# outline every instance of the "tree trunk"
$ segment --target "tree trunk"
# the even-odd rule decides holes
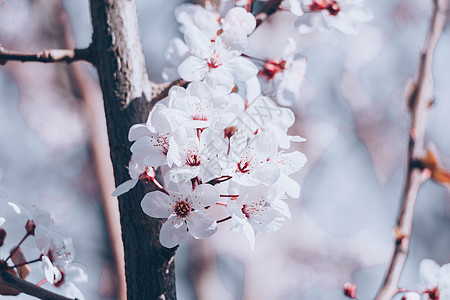
[[[138,30],[135,0],[91,0],[91,13],[94,33],[91,48],[93,52],[93,62],[98,71],[99,79],[103,94],[110,148],[110,152],[113,165],[116,185],[130,179],[127,168],[131,155],[129,150],[128,131],[133,124],[146,122],[151,106],[151,84],[148,79]],[[119,197],[119,206],[125,255],[125,262],[128,299],[176,299],[175,286],[174,259],[175,249],[167,249],[161,246],[158,239],[162,221],[158,219],[153,219],[144,214],[141,209],[140,203],[145,193],[145,187],[141,182],[129,192]]]

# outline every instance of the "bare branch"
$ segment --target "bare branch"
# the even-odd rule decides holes
[[[172,82],[158,84],[151,82],[152,88],[152,94],[151,107],[159,101],[168,96],[169,89],[173,87],[173,86],[177,86],[186,87],[188,83],[185,81],[181,79],[177,79]]]
[[[261,11],[257,14],[255,16],[257,23],[256,27],[258,27],[264,21],[272,14],[276,12],[279,8],[279,6],[282,1],[283,0],[271,0],[266,3]]]
[[[410,136],[407,155],[407,167],[405,180],[402,193],[402,203],[395,230],[395,248],[383,284],[375,300],[391,300],[393,296],[399,292],[398,283],[408,252],[413,220],[414,207],[418,191],[423,182],[428,178],[424,175],[423,170],[417,162],[424,156],[425,149],[424,148],[425,134],[428,108],[433,99],[432,57],[437,42],[445,26],[446,20],[446,12],[448,5],[448,0],[433,0],[433,10],[430,29],[420,54],[419,69],[415,85],[412,88],[408,101],[409,106],[412,116],[410,130]]]
[[[85,60],[83,61],[91,62],[91,48],[81,49],[49,49],[36,53],[28,53],[16,51],[9,51],[0,46],[0,64],[4,64],[8,61],[35,62],[48,63],[63,62],[70,63],[76,61]]]
[[[0,272],[0,282],[22,292],[29,295],[36,297],[40,299],[51,300],[77,300],[62,296],[42,288],[35,285],[29,282],[24,280],[9,273],[5,270],[3,268]]]

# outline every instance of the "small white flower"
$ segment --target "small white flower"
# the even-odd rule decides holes
[[[373,15],[363,4],[364,0],[297,0],[302,2],[303,11],[305,12],[296,22],[300,33],[307,33],[312,31],[316,28],[323,30],[327,30],[327,28],[333,28],[342,32],[345,34],[354,35],[358,34],[358,25],[362,22],[368,22],[373,19]]]
[[[254,248],[255,233],[259,231],[270,233],[278,230],[284,225],[286,216],[289,216],[289,212],[286,204],[277,197],[277,192],[271,187],[263,185],[259,185],[254,187],[241,187],[239,191],[239,196],[237,200],[229,200],[227,207],[230,214],[237,227],[241,227],[249,241],[252,249]],[[276,208],[271,205],[275,204]]]
[[[279,104],[283,106],[291,106],[299,99],[300,93],[300,88],[304,79],[306,71],[306,58],[295,52],[296,48],[296,44],[293,39],[289,38],[281,59],[279,60],[271,59],[273,60],[266,60],[264,67],[259,71],[258,75],[265,81],[268,86],[268,90],[265,91],[275,96]]]
[[[434,300],[450,300],[450,264],[443,265],[442,267],[438,265],[434,260],[426,259],[421,262],[420,266],[420,270],[421,280],[427,288],[422,292],[428,295],[429,299]]]
[[[150,182],[155,175],[154,169],[152,167],[144,165],[143,161],[140,162],[132,158],[128,165],[129,172],[131,179],[126,181],[121,184],[113,191],[112,196],[116,197],[121,195],[127,192],[135,186],[139,180],[145,183]]]
[[[162,78],[166,81],[173,81],[180,78],[177,71],[178,66],[189,56],[189,50],[186,44],[179,38],[177,37],[170,40],[168,48],[166,49],[165,58],[168,66],[164,68],[162,74]]]
[[[190,183],[184,184],[169,184],[167,188],[169,195],[158,191],[151,192],[145,195],[141,203],[141,207],[146,214],[152,217],[159,218],[167,218],[167,221],[162,226],[159,239],[162,245],[168,248],[174,247],[185,240],[189,234],[198,239],[209,237],[217,231],[217,224],[215,220],[204,208],[216,204],[220,199],[217,189],[212,186],[207,184],[198,185],[193,192],[192,187]]]
[[[35,229],[35,236],[36,242],[42,254],[49,258],[50,261],[55,265],[63,265],[68,264],[72,262],[74,257],[74,250],[71,238],[65,238],[61,236],[57,233],[48,229],[46,226],[38,224]]]
[[[407,292],[402,298],[402,300],[419,300],[421,299],[420,294],[419,294],[415,292]]]
[[[279,167],[280,172],[280,176],[277,182],[276,181],[276,186],[287,193],[290,197],[294,198],[298,198],[300,195],[300,186],[295,180],[291,179],[288,175],[292,174],[297,172],[303,167],[307,160],[305,155],[299,151],[295,151],[290,153],[277,153],[273,158],[274,164]]]
[[[178,22],[183,25],[182,29],[186,30],[186,28],[194,26],[204,33],[208,38],[210,40],[214,39],[217,35],[217,33],[221,28],[220,23],[219,25],[220,15],[217,13],[212,11],[205,8],[200,5],[190,4],[185,4],[178,6],[175,10],[175,15]]]
[[[256,20],[254,16],[241,7],[234,7],[229,11],[222,20],[222,29],[223,31],[220,35],[221,39],[226,45],[232,49],[243,51],[247,47],[248,41],[248,37],[254,30],[256,26]]]
[[[207,36],[196,27],[188,27],[185,32],[185,41],[189,48],[191,56],[186,59],[178,68],[178,72],[182,79],[189,81],[199,81],[205,79],[212,88],[219,89],[228,94],[234,86],[235,80],[240,81],[245,81],[256,75],[258,71],[256,67],[253,63],[241,56],[241,52],[236,50],[231,50],[227,48],[219,37],[212,43]]]

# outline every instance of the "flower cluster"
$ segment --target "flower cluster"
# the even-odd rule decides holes
[[[19,218],[25,216],[25,235],[19,243],[11,249],[10,254],[6,259],[0,259],[0,268],[4,268],[4,271],[8,272],[23,279],[27,277],[31,271],[30,265],[34,263],[41,263],[41,268],[43,279],[36,286],[40,286],[45,283],[48,283],[59,289],[60,293],[68,297],[80,299],[84,299],[82,294],[73,282],[87,282],[87,276],[83,269],[72,264],[74,257],[74,250],[71,239],[60,235],[58,226],[53,221],[49,213],[45,211],[35,208],[31,214],[14,202],[1,200],[0,204],[2,215],[0,218],[0,226],[7,225],[10,223],[16,224]],[[41,255],[33,260],[27,260],[21,246],[24,241],[32,236]],[[20,291],[10,287],[0,284],[0,295],[18,295]],[[4,245],[7,235],[6,227],[0,227],[0,247]],[[12,212],[8,218],[6,215],[7,211]],[[12,266],[8,261],[12,260]]]
[[[416,291],[407,291],[402,299],[407,300],[418,300],[422,299],[433,300],[450,300],[450,264],[439,266],[434,260],[426,259],[421,262],[420,267],[420,274],[421,278],[422,288]]]
[[[270,97],[275,98],[279,105],[288,106],[293,105],[300,95],[300,89],[306,70],[306,59],[298,53],[294,39],[289,38],[283,53],[279,58],[259,58],[249,55],[249,37],[257,27],[257,20],[251,12],[253,1],[221,1],[221,6],[217,9],[190,4],[182,5],[176,9],[175,13],[185,40],[176,38],[171,41],[166,56],[168,66],[162,75],[165,80],[184,79],[187,83],[185,87],[175,86],[171,88],[167,97],[155,105],[145,124],[135,124],[129,132],[132,156],[129,166],[130,179],[117,187],[113,195],[118,196],[129,191],[140,181],[144,183],[153,182],[159,190],[148,193],[141,202],[142,209],[148,215],[157,218],[168,218],[161,229],[160,241],[163,246],[171,248],[185,240],[188,235],[198,238],[208,238],[216,232],[218,223],[231,219],[234,228],[242,229],[253,249],[256,232],[272,232],[278,230],[290,215],[285,199],[300,197],[300,185],[289,176],[301,169],[307,160],[300,151],[287,152],[293,142],[303,142],[303,137],[287,135],[288,128],[293,125],[295,118],[291,110],[277,105]],[[308,6],[302,0],[282,1],[280,9],[288,9],[297,14],[304,11],[305,4],[313,12],[321,11],[313,4],[326,6],[326,1],[314,1]],[[210,214],[212,206],[226,207],[227,217],[218,221]],[[155,170],[163,166],[164,187],[155,178]],[[346,6],[343,0],[343,11]]]

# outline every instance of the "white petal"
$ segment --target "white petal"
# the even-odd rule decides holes
[[[8,205],[13,209],[16,214],[21,214],[22,212],[21,208],[16,204],[12,202],[8,201],[10,202],[7,202],[7,206]]]
[[[153,134],[145,124],[135,124],[130,128],[128,136],[129,141],[134,141],[138,139],[143,136],[147,136]]]
[[[173,209],[170,204],[169,196],[162,192],[158,191],[154,191],[146,194],[141,202],[141,207],[144,213],[152,217],[159,218],[165,218],[169,217],[172,213]]]
[[[300,2],[299,0],[285,0],[280,4],[280,8],[287,10],[290,10],[294,15],[299,16],[303,15],[303,11],[301,7]]]
[[[62,294],[67,297],[73,299],[83,300],[85,299],[83,295],[79,289],[71,282],[65,282],[60,288]]]
[[[142,136],[134,142],[130,149],[133,154],[139,154],[143,152],[154,151],[155,151],[152,140],[149,136]]]
[[[248,219],[250,223],[256,231],[261,231],[269,233],[279,230],[283,226],[285,222],[285,218],[279,214],[280,213],[269,207],[264,210],[265,211],[258,215],[253,215]]]
[[[35,229],[35,237],[36,243],[41,252],[47,254],[52,245],[51,242],[48,229],[44,226],[38,224]]]
[[[115,197],[119,196],[127,192],[134,187],[137,183],[139,179],[137,177],[136,179],[132,179],[128,180],[121,184],[113,191],[112,196]]]
[[[159,238],[162,245],[167,248],[172,248],[184,241],[187,237],[188,233],[186,223],[182,220],[177,220],[176,216],[172,216],[164,223],[161,229]]]
[[[5,222],[5,218],[1,217],[0,218],[0,226],[3,226],[1,225]]]
[[[167,163],[167,157],[163,152],[157,151],[159,152],[151,153],[144,158],[143,163],[147,166],[151,166],[155,168],[160,167],[158,166],[166,165]]]
[[[194,56],[191,56],[182,62],[178,68],[178,72],[181,78],[187,81],[198,81],[203,79],[208,71],[208,66],[206,60],[204,60]]]
[[[250,79],[258,73],[258,70],[256,66],[249,60],[243,57],[236,57],[226,62],[226,65],[229,69],[235,80],[242,81],[246,81]]]
[[[54,281],[55,269],[49,258],[45,255],[44,254],[41,258],[42,266],[44,274],[45,277],[50,284],[53,284]]]
[[[197,186],[197,187],[192,193],[191,199],[193,208],[198,209],[208,206],[213,205],[220,201],[220,196],[218,191],[217,188],[209,184],[202,184]]]
[[[198,239],[207,238],[214,234],[217,230],[217,224],[214,218],[206,212],[202,211],[195,211],[190,213],[189,217],[187,220],[187,224],[189,231],[194,237]]]
[[[205,59],[211,56],[214,52],[214,48],[210,40],[207,36],[196,27],[195,26],[191,26],[186,29],[184,35],[185,41],[189,49],[190,53],[198,58]]]
[[[422,280],[425,284],[432,285],[437,285],[440,268],[440,266],[434,261],[430,259],[425,259],[421,261],[420,266],[420,275]]]
[[[283,216],[287,218],[291,218],[289,207],[285,201],[278,199],[273,200],[275,201],[270,202],[271,207],[276,211],[278,212]]]
[[[286,192],[289,197],[294,198],[298,198],[300,195],[300,185],[295,181],[286,175],[282,174],[281,174],[279,179],[276,184],[279,188]]]
[[[185,182],[199,175],[200,169],[201,168],[197,166],[193,167],[187,165],[182,167],[172,169],[169,171],[170,181],[171,181],[178,183]]]
[[[421,298],[419,294],[415,292],[407,292],[403,297],[402,299],[405,300],[420,300]]]
[[[279,178],[280,176],[280,171],[278,167],[275,164],[271,163],[265,163],[255,168],[254,173],[254,177],[262,183],[270,185],[274,184]]]
[[[302,153],[298,151],[293,151],[295,152],[285,153],[279,153],[277,154],[275,159],[275,163],[279,166],[281,173],[288,175],[292,174],[298,171],[304,166],[307,161],[307,160],[306,156]]]
[[[439,283],[439,289],[441,290],[445,290],[446,292],[445,296],[448,297],[450,296],[450,264],[444,264],[440,269],[439,278],[440,276]],[[443,299],[448,299],[444,297]]]
[[[180,63],[187,57],[189,50],[186,44],[180,38],[176,37],[170,40],[169,45],[166,50],[165,57],[167,62],[173,66],[177,65]]]
[[[217,90],[217,92],[222,92],[220,93],[228,94],[232,89],[234,85],[234,79],[232,74],[229,69],[229,67],[225,68],[224,65],[213,70],[206,75],[206,83],[210,85],[212,89]]]

